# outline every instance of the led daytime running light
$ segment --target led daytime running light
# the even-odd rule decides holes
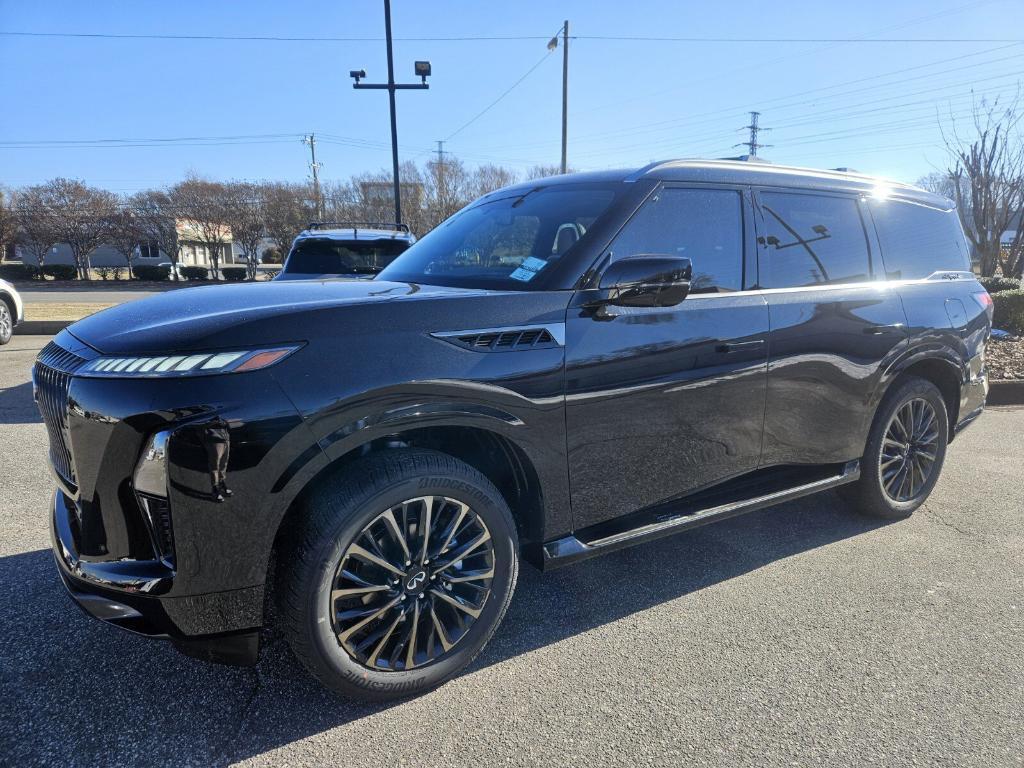
[[[268,349],[243,350],[160,356],[102,357],[90,361],[77,371],[76,375],[93,377],[148,378],[191,376],[250,371],[265,368],[280,361],[300,347],[298,345]]]

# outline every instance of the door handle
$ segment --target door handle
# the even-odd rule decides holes
[[[896,324],[880,325],[874,325],[868,326],[863,329],[863,333],[870,335],[880,335],[894,331],[901,331],[905,328],[903,323],[894,323]]]
[[[764,339],[741,342],[732,342],[720,344],[715,347],[715,351],[719,353],[731,353],[745,351],[751,351],[764,345]]]

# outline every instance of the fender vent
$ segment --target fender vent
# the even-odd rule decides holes
[[[552,348],[561,346],[560,342],[547,326],[534,327],[492,329],[433,334],[437,337],[468,349],[481,352],[522,351],[522,350]]]

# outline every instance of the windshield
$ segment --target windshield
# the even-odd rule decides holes
[[[340,241],[323,238],[311,238],[300,241],[293,249],[288,258],[284,269],[285,273],[318,275],[331,274],[375,274],[391,263],[394,258],[407,249],[408,245],[405,241],[389,238],[361,241]]]
[[[533,281],[554,263],[568,254],[584,236],[595,220],[610,204],[615,195],[616,185],[558,185],[484,201],[462,211],[441,224],[380,273],[379,279],[460,287],[474,287],[510,290],[529,290]]]

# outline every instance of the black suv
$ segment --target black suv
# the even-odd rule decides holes
[[[140,633],[170,638],[183,651],[215,661],[254,663],[265,617],[274,615],[299,659],[326,685],[348,694],[381,700],[421,692],[458,674],[488,641],[509,605],[521,558],[546,569],[832,487],[860,512],[886,518],[905,518],[924,502],[938,480],[949,440],[982,412],[987,390],[983,352],[991,327],[991,300],[972,275],[965,240],[951,202],[919,189],[854,175],[725,162],[664,162],[631,172],[587,173],[533,181],[489,194],[431,232],[373,279],[245,284],[171,292],[95,314],[64,331],[42,351],[34,369],[35,393],[49,432],[56,482],[51,522],[57,565],[74,599],[92,616]]]

